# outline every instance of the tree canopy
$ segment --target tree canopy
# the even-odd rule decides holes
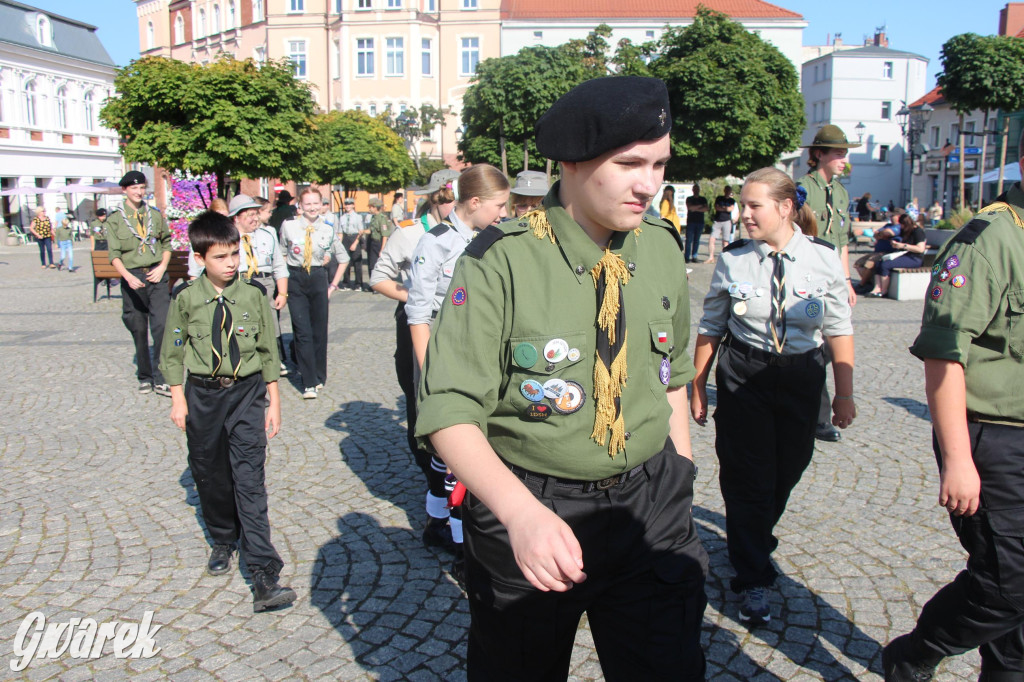
[[[306,178],[322,184],[342,184],[349,188],[359,188],[374,192],[385,192],[406,184],[414,177],[415,167],[406,149],[403,139],[380,118],[374,118],[361,111],[334,111],[315,117],[313,123],[316,130],[312,147],[305,160],[304,167]]]
[[[99,115],[104,125],[117,131],[126,141],[123,154],[127,160],[198,173],[213,172],[217,176],[220,195],[226,192],[224,176],[299,178],[303,158],[311,145],[313,103],[308,85],[294,79],[292,66],[286,61],[261,63],[224,56],[209,65],[191,64],[161,57],[145,57],[117,71],[114,83],[118,95],[107,100]]]
[[[957,112],[965,114],[976,109],[991,111],[998,109],[1010,112],[1024,108],[1024,40],[1008,36],[981,36],[971,33],[955,35],[943,44],[940,59],[944,70],[936,78],[945,98]]]

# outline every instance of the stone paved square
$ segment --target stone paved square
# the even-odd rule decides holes
[[[317,401],[302,401],[297,385],[282,381],[283,431],[270,443],[267,472],[273,538],[286,563],[282,579],[299,593],[299,601],[283,612],[253,615],[247,581],[237,566],[221,577],[206,576],[207,546],[182,434],[169,422],[169,399],[137,394],[130,338],[121,322],[119,290],[94,304],[87,249],[77,248],[78,273],[39,270],[35,246],[0,248],[0,361],[4,386],[0,452],[0,679],[339,680],[464,680],[468,605],[448,573],[448,558],[421,546],[424,483],[404,444],[404,408],[393,370],[394,303],[378,295],[341,291],[330,300],[329,381]],[[920,320],[921,301],[862,300],[855,309],[857,421],[838,444],[821,443],[778,528],[780,579],[771,599],[775,616],[770,626],[750,632],[737,622],[738,598],[727,590],[730,571],[725,551],[723,505],[717,482],[713,427],[690,426],[700,475],[696,486],[694,515],[711,560],[703,640],[711,680],[878,680],[881,645],[910,628],[923,603],[962,568],[964,558],[943,511],[936,506],[938,476],[931,448],[922,364],[907,352]],[[30,612],[41,611],[49,624],[84,618],[138,622],[152,610],[159,652],[151,659],[121,660],[109,653],[95,660],[36,660],[21,674],[10,669],[17,630]],[[572,659],[572,680],[602,678],[590,635],[581,627]],[[946,661],[937,680],[976,679],[978,659],[974,653]],[[693,265],[691,304],[695,327],[713,266]]]

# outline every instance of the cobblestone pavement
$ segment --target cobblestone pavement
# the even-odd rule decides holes
[[[405,448],[401,396],[393,373],[393,304],[380,296],[343,291],[331,299],[329,381],[319,400],[303,402],[295,385],[283,385],[284,431],[271,442],[267,470],[273,536],[286,562],[283,579],[300,593],[299,602],[283,612],[253,616],[248,582],[236,566],[227,576],[209,577],[204,570],[208,549],[186,460],[184,436],[168,420],[168,399],[136,394],[130,339],[120,320],[119,296],[92,304],[88,252],[78,250],[79,273],[41,271],[33,247],[0,248],[0,364],[4,380],[0,440],[0,678],[228,680],[245,679],[463,679],[468,606],[446,571],[448,559],[421,546],[423,483]],[[838,444],[821,444],[778,529],[780,580],[771,600],[775,617],[769,627],[748,631],[737,622],[737,597],[727,591],[728,569],[712,427],[691,426],[700,473],[693,510],[711,562],[703,637],[711,680],[878,680],[880,648],[888,639],[909,629],[924,602],[962,567],[964,557],[936,500],[937,484],[920,363],[905,350],[915,336],[922,303],[864,299],[855,309],[859,419]],[[76,617],[137,622],[153,610],[158,653],[150,659],[123,660],[109,653],[95,660],[36,660],[21,674],[8,667],[19,625],[34,610],[56,624]],[[582,627],[572,659],[573,679],[600,679],[600,669],[589,631]],[[938,680],[974,679],[978,658],[971,654],[945,662]],[[693,265],[691,302],[696,323],[712,266]]]

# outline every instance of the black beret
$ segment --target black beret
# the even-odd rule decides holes
[[[673,126],[666,84],[661,79],[631,76],[600,77],[583,82],[558,99],[538,120],[535,127],[537,149],[541,155],[554,161],[580,162],[593,159],[607,152],[637,141],[658,139],[669,133]]]
[[[119,182],[120,187],[126,187],[139,184],[148,184],[146,177],[142,172],[135,170],[126,173]]]
[[[100,208],[95,211],[95,215],[98,217],[106,216],[107,214],[107,210],[103,208]]]

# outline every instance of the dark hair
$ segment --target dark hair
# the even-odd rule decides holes
[[[217,212],[208,210],[202,213],[191,222],[188,229],[189,239],[193,252],[204,257],[210,248],[215,245],[229,245],[238,244],[240,240],[240,235],[231,218]]]
[[[909,237],[910,232],[917,226],[914,220],[909,213],[904,213],[899,215],[898,222],[901,228],[901,234],[905,234]]]
[[[269,203],[268,199],[260,196],[255,196],[251,198],[255,203],[259,204],[261,208]]]
[[[285,190],[281,190],[278,195],[277,200],[277,206],[289,204],[293,198],[289,191]]]
[[[829,151],[829,147],[813,146],[808,149],[808,159],[807,164],[812,170],[818,168],[818,156]]]

